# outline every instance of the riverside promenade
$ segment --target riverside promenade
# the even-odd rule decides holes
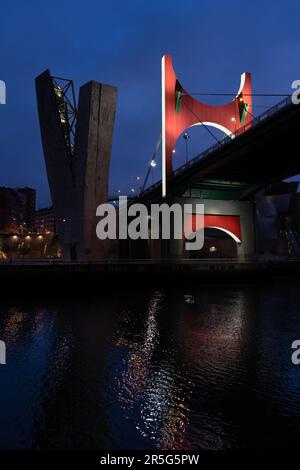
[[[25,281],[34,280],[38,282],[49,280],[55,284],[61,281],[82,281],[86,279],[104,282],[119,281],[125,283],[132,282],[143,283],[148,277],[153,280],[176,281],[184,278],[196,281],[233,279],[237,280],[262,278],[266,280],[275,276],[286,277],[300,275],[300,259],[282,258],[258,259],[241,260],[232,259],[162,260],[109,260],[94,262],[65,262],[61,260],[17,260],[0,262],[0,281],[6,285],[12,281]]]

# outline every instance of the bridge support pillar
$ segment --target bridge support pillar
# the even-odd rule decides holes
[[[250,202],[240,202],[241,208],[240,215],[241,235],[242,239],[241,243],[237,243],[237,251],[238,259],[242,261],[243,260],[251,258],[256,255],[256,223],[255,208],[255,204]]]
[[[107,201],[110,158],[116,107],[117,89],[113,86],[91,81],[80,88],[78,109],[76,110],[75,98],[72,107],[64,89],[73,89],[71,81],[52,77],[47,70],[36,78],[36,88],[41,134],[48,178],[56,221],[59,239],[62,247],[64,259],[90,261],[109,257],[110,244],[99,240],[96,236],[96,227],[98,220],[96,216],[96,209],[98,205]],[[76,128],[71,133],[70,126],[77,119]],[[60,87],[57,81],[63,82]]]
[[[255,256],[256,252],[256,227],[255,204],[253,201],[221,200],[213,199],[185,198],[180,201],[181,204],[204,204],[204,227],[207,229],[217,229],[226,233],[235,241],[237,248],[237,259],[241,261]],[[185,252],[184,257],[189,255]],[[178,254],[180,249],[178,245]],[[183,247],[180,248],[184,252]],[[193,212],[193,217],[195,216]]]

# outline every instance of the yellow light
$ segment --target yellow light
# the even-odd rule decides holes
[[[62,89],[58,86],[56,86],[54,87],[55,93],[58,97],[62,97]]]
[[[244,101],[242,97],[240,97],[239,101],[242,102]]]
[[[17,235],[13,235],[12,238],[13,240],[17,240],[18,238],[18,236]]]
[[[27,240],[31,239],[31,237],[32,236],[28,235],[25,237]]]
[[[43,239],[43,236],[42,235],[38,235],[38,239]]]

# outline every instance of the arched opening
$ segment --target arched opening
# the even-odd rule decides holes
[[[237,258],[237,243],[236,236],[228,231],[220,228],[214,227],[208,227],[204,229],[204,244],[202,249],[195,251],[191,250],[187,252],[187,257],[192,259],[211,258]]]

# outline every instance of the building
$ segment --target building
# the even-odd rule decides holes
[[[256,215],[257,237],[257,250],[260,255],[287,255],[300,256],[300,193],[298,192],[299,182],[281,182],[276,184],[272,184],[256,195]]]
[[[42,208],[38,210],[35,212],[35,216],[34,229],[37,234],[43,234],[52,233],[56,234],[56,221],[54,215],[53,209],[54,208],[51,207],[47,208]]]
[[[33,230],[34,226],[36,195],[35,189],[26,187],[22,188],[14,188],[0,187],[0,231],[7,233],[14,232],[20,233]]]

